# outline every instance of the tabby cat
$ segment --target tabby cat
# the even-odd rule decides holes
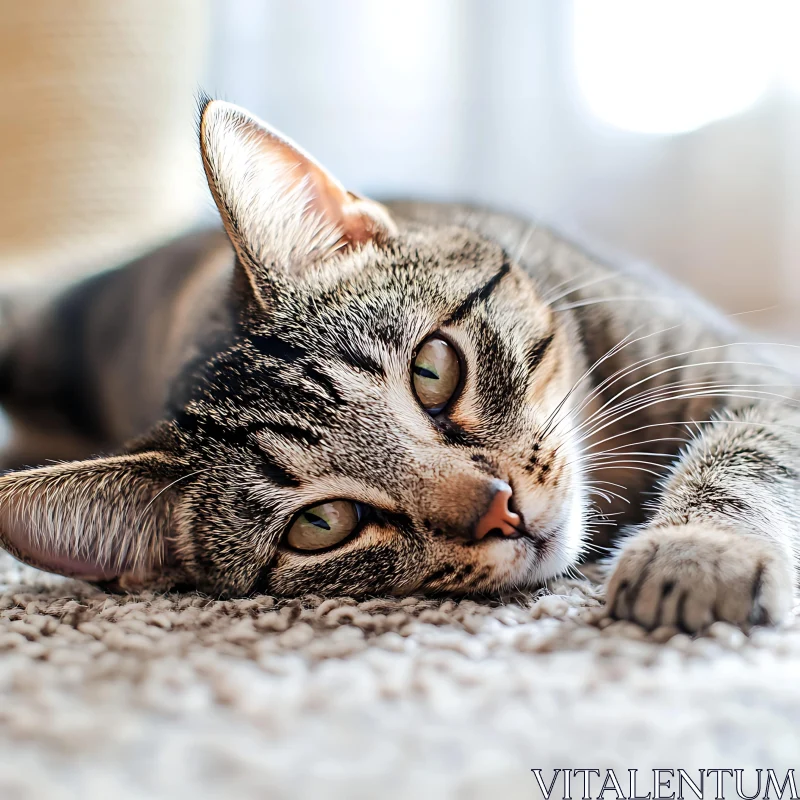
[[[568,570],[590,552],[609,553],[608,613],[646,626],[675,625],[696,632],[719,618],[743,626],[779,622],[792,607],[797,560],[800,415],[794,377],[768,348],[659,274],[607,265],[542,227],[509,216],[462,206],[415,203],[379,204],[348,191],[308,154],[246,111],[225,102],[203,100],[199,128],[203,166],[225,229],[193,233],[120,269],[89,279],[7,329],[0,373],[0,392],[15,433],[5,457],[8,469],[61,461],[0,476],[0,539],[7,550],[29,564],[119,590],[189,588],[227,596],[251,593],[486,593],[533,587]]]

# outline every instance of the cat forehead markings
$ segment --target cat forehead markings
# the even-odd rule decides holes
[[[213,328],[192,344],[165,418],[124,457],[51,468],[13,481],[20,499],[8,539],[34,563],[91,578],[118,578],[121,585],[145,585],[167,572],[195,586],[235,593],[267,588],[278,591],[407,591],[424,584],[481,588],[525,582],[536,576],[537,546],[524,538],[474,547],[452,541],[468,539],[489,490],[507,480],[522,518],[544,480],[524,473],[548,389],[532,390],[534,371],[544,380],[570,374],[559,366],[569,356],[532,281],[497,242],[451,222],[416,223],[346,189],[306,153],[248,113],[222,102],[203,107],[200,132],[203,167],[235,254]],[[337,499],[366,505],[363,529],[322,557],[292,555],[288,536],[302,511]],[[461,383],[440,415],[416,393],[412,364],[427,337],[440,332],[459,357]],[[58,537],[47,521],[59,512],[58,498],[75,497],[79,486],[80,536]],[[558,485],[562,494],[575,483],[561,467]],[[562,496],[553,496],[545,510],[560,508]],[[545,475],[545,456],[540,453],[537,476]]]

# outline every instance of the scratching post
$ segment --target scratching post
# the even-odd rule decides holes
[[[202,204],[202,182],[193,134],[195,94],[202,79],[207,46],[208,10],[207,0],[69,0],[39,0],[35,2],[1,1],[0,41],[0,281],[7,288],[53,285],[121,260],[177,232],[193,220]]]

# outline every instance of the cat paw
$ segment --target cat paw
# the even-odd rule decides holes
[[[689,633],[701,631],[718,619],[746,629],[754,625],[776,624],[792,609],[794,576],[789,554],[773,541],[750,534],[732,532],[703,523],[643,530],[622,543],[613,560],[607,587],[607,608],[610,618],[630,620],[650,630],[660,626],[676,626]]]

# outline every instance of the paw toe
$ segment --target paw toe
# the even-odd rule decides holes
[[[705,630],[716,621],[725,621],[746,629],[754,625],[774,624],[780,621],[791,608],[793,600],[793,574],[790,558],[774,541],[752,535],[697,525],[648,530],[622,546],[608,586],[609,614],[613,618],[633,621],[650,630],[663,626],[676,626],[690,634]]]

